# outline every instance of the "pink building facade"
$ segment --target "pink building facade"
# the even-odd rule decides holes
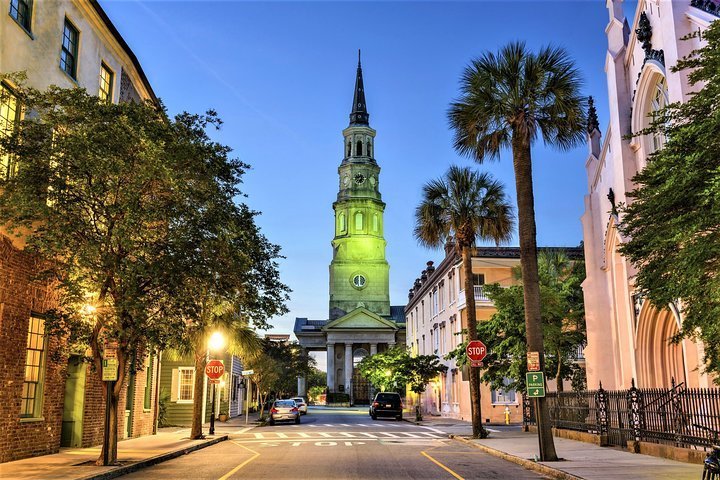
[[[617,205],[628,202],[627,193],[635,189],[631,178],[645,166],[648,154],[662,147],[665,140],[662,135],[627,136],[648,128],[654,113],[668,103],[686,101],[693,89],[689,84],[686,72],[670,71],[679,59],[702,45],[702,35],[686,41],[681,38],[694,32],[701,32],[717,18],[717,3],[706,0],[681,1],[639,0],[633,19],[624,18],[622,1],[606,0],[610,20],[605,30],[608,41],[605,69],[607,76],[610,119],[602,136],[596,116],[592,115],[588,127],[589,154],[586,163],[589,193],[585,197],[585,212],[582,217],[587,277],[584,284],[588,344],[585,350],[588,388],[597,388],[600,381],[607,390],[629,388],[633,379],[640,388],[669,387],[673,378],[689,387],[708,387],[712,382],[702,370],[703,345],[686,339],[675,345],[668,340],[677,332],[682,321],[680,303],[660,306],[651,304],[634,291],[634,267],[617,250],[625,240],[617,229]]]

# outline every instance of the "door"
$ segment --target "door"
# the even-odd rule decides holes
[[[68,377],[66,381],[65,388],[63,414],[61,436],[61,447],[82,447],[82,434],[86,368],[81,356],[72,354],[68,360]]]

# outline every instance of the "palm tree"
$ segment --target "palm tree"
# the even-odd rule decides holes
[[[450,124],[454,131],[454,147],[459,153],[471,157],[481,164],[486,160],[498,159],[502,150],[510,148],[512,152],[517,194],[521,264],[523,275],[526,330],[529,351],[537,351],[544,366],[537,259],[536,231],[532,179],[531,147],[540,135],[545,143],[565,151],[583,142],[586,117],[583,98],[580,94],[581,78],[572,60],[563,48],[543,47],[537,54],[528,51],[523,42],[513,42],[502,48],[497,54],[487,52],[466,67],[461,80],[461,97],[451,105],[448,114]],[[538,400],[537,417],[540,440],[540,455],[542,460],[557,460],[548,418],[548,409],[544,398]]]
[[[192,423],[190,438],[195,439],[202,438],[202,423],[203,395],[205,368],[209,360],[210,354],[227,353],[239,356],[246,362],[254,358],[261,353],[261,341],[247,320],[239,314],[235,305],[228,301],[220,301],[210,298],[205,298],[198,302],[198,310],[196,320],[189,324],[183,343],[177,346],[173,356],[192,356],[195,368]],[[210,352],[209,341],[211,336],[214,332],[218,332],[226,339],[227,347],[224,352]]]
[[[497,244],[511,239],[513,224],[512,206],[507,201],[503,185],[486,173],[478,173],[467,167],[451,166],[444,177],[429,182],[423,188],[423,199],[417,208],[414,234],[421,244],[428,247],[439,247],[452,236],[463,261],[465,299],[466,303],[468,341],[477,340],[477,324],[472,269],[472,249],[477,239],[493,241]],[[484,438],[486,433],[482,426],[479,368],[471,368],[470,383],[473,431],[473,438]]]

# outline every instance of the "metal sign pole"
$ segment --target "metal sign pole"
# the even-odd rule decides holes
[[[250,383],[251,383],[250,379],[246,377],[246,385],[245,383],[246,391],[246,398],[247,396],[245,408],[246,410],[246,418],[245,423],[247,426],[248,422],[249,413],[250,395]]]
[[[103,465],[108,466],[110,457],[109,453],[110,441],[110,420],[111,398],[113,387],[115,382],[110,381],[106,381],[106,401],[105,418],[104,427],[103,450]]]
[[[217,384],[213,383],[212,396],[211,410],[210,425],[209,433],[210,435],[214,435],[215,431],[215,408],[216,388]]]

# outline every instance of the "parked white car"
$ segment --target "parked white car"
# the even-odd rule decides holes
[[[297,405],[299,412],[303,415],[307,414],[308,412],[308,406],[306,400],[302,397],[293,397],[292,399]]]

